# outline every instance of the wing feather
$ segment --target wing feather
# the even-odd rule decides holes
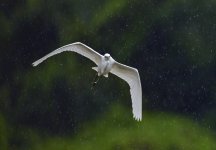
[[[113,65],[113,67],[110,72],[114,74],[124,80],[128,83],[130,87],[130,91],[132,102],[133,117],[137,120],[140,121],[142,120],[142,90],[141,86],[140,77],[137,69],[133,68],[117,62],[116,61]]]
[[[46,55],[33,63],[31,64],[34,66],[36,66],[41,63],[45,60],[54,55],[58,54],[62,52],[67,51],[75,52],[88,58],[93,61],[96,65],[98,65],[101,59],[102,55],[95,51],[91,48],[84,44],[80,42],[74,42],[76,43],[69,44],[61,47]]]

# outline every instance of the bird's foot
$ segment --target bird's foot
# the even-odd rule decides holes
[[[93,90],[99,80],[99,77],[96,73],[94,80],[93,80],[91,89]]]
[[[96,87],[97,82],[92,82],[92,85],[91,89],[94,89],[95,85]]]

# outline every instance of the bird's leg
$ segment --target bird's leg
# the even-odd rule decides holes
[[[92,83],[92,88],[90,89],[93,89],[99,80],[99,77],[97,72],[95,76],[95,77]]]

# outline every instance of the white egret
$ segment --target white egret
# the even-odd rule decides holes
[[[141,121],[142,119],[142,91],[140,79],[139,74],[137,69],[127,66],[116,61],[107,53],[104,55],[102,55],[95,51],[91,48],[84,44],[80,42],[74,42],[76,43],[69,44],[59,48],[48,54],[36,61],[31,65],[36,66],[41,63],[48,58],[54,55],[58,54],[62,52],[67,51],[75,52],[84,56],[88,58],[94,62],[97,66],[98,67],[92,67],[96,72],[97,70],[97,75],[98,77],[104,75],[102,76],[108,77],[108,73],[110,72],[115,75],[126,81],[129,85],[130,87],[130,91],[132,102],[132,106],[133,116],[136,120]],[[98,79],[96,81],[96,78],[94,84],[96,84]]]

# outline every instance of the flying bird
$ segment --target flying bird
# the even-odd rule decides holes
[[[93,67],[91,68],[97,72],[96,77],[93,83],[94,86],[97,82],[100,76],[103,76],[108,77],[108,74],[111,73],[126,81],[129,85],[130,87],[130,91],[132,102],[132,108],[133,116],[137,121],[141,121],[142,119],[142,90],[141,86],[140,77],[137,69],[132,67],[127,66],[116,61],[107,53],[103,55],[100,54],[91,48],[84,44],[80,42],[74,42],[76,43],[69,44],[61,47],[46,55],[33,63],[31,65],[36,66],[41,63],[48,58],[52,56],[66,51],[75,52],[84,56],[88,58],[94,62],[97,66],[98,67]]]

